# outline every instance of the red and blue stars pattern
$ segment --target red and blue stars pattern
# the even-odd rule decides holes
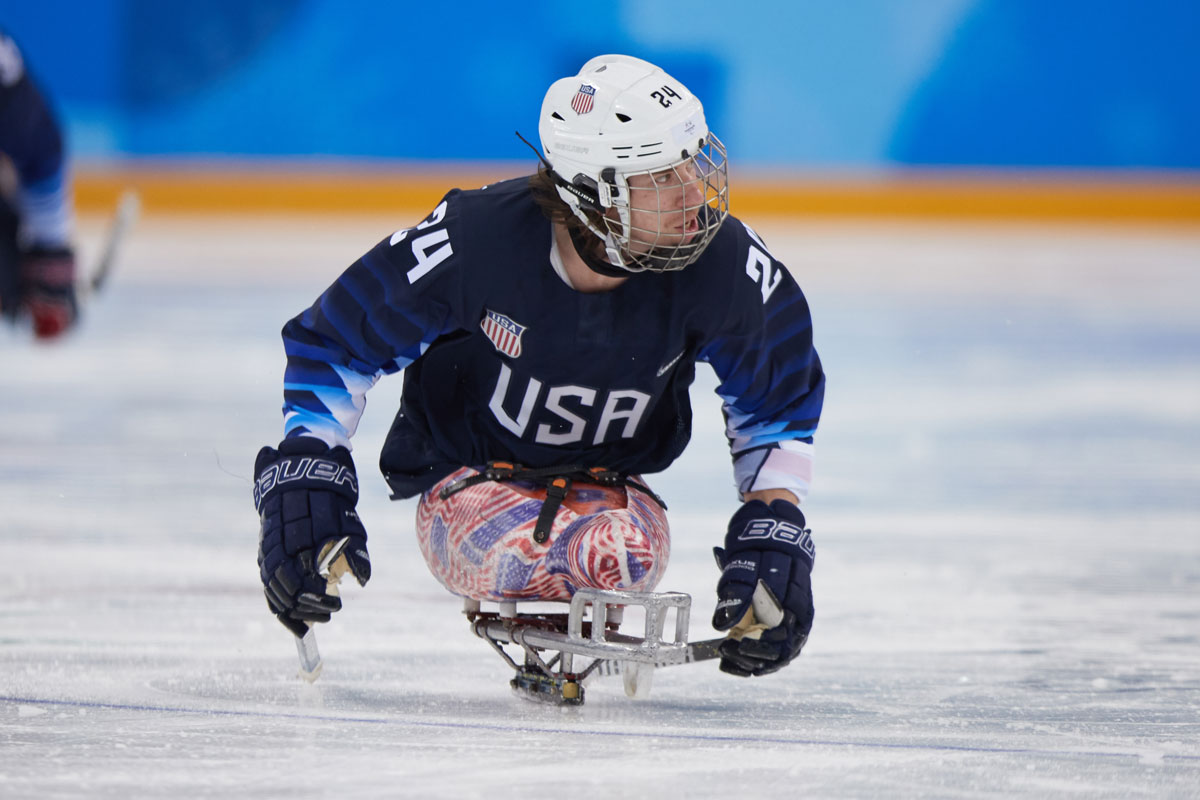
[[[545,544],[535,543],[532,532],[546,492],[542,487],[519,482],[483,482],[456,492],[444,500],[438,496],[442,487],[476,471],[466,468],[456,471],[423,495],[417,511],[417,531],[420,548],[433,574],[452,593],[479,600],[568,601],[578,587],[650,592],[658,583],[669,559],[669,533],[664,510],[638,489],[581,484],[573,486],[556,517],[551,533]]]

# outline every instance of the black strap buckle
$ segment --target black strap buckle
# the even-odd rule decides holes
[[[666,503],[647,487],[629,479],[628,475],[603,467],[586,468],[574,465],[542,468],[527,468],[515,463],[500,461],[491,461],[481,471],[448,484],[439,493],[440,499],[445,500],[451,495],[466,488],[487,481],[527,480],[545,485],[547,494],[539,513],[533,532],[533,539],[538,544],[544,544],[549,538],[557,513],[575,481],[581,481],[609,487],[632,487],[646,494],[666,511]]]
[[[502,481],[511,480],[523,469],[520,465],[508,462],[498,461],[493,461],[488,463],[483,470],[473,475],[462,478],[451,483],[442,488],[439,493],[439,498],[445,500],[451,495],[471,486],[487,481]]]
[[[560,476],[552,479],[547,486],[547,496],[543,503],[533,531],[533,539],[538,544],[544,544],[548,539],[553,526],[553,522],[572,485],[571,477]]]

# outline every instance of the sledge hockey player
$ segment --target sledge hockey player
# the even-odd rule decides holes
[[[740,676],[770,674],[797,657],[814,619],[810,582],[814,551],[800,507],[812,475],[812,441],[822,404],[825,377],[813,345],[809,308],[796,282],[751,229],[728,214],[726,149],[707,127],[701,104],[681,83],[652,64],[629,56],[605,55],[589,60],[577,75],[554,82],[545,96],[539,121],[541,164],[536,175],[449,193],[421,223],[387,237],[348,268],[315,303],[285,325],[284,439],[257,455],[255,501],[262,525],[258,563],[270,610],[297,636],[342,607],[317,568],[322,551],[348,537],[344,566],[363,585],[371,575],[365,531],[355,511],[359,487],[349,447],[370,388],[381,376],[404,370],[402,401],[379,458],[394,499],[416,497],[418,545],[433,574],[451,593],[478,600],[569,600],[577,588],[649,591],[665,570],[670,544],[663,504],[641,476],[665,469],[687,446],[692,421],[688,393],[697,362],[707,362],[717,373],[740,500],[716,555],[721,569],[714,627],[732,634],[720,647],[722,670]],[[740,635],[757,624],[761,636]]]
[[[0,313],[12,323],[30,322],[36,338],[46,340],[60,336],[76,322],[78,311],[75,289],[75,259],[71,244],[72,202],[67,180],[63,140],[59,127],[46,99],[28,72],[21,52],[11,38],[0,30]]]

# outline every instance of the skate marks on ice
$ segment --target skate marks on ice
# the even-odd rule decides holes
[[[139,222],[112,282],[90,308],[82,330],[62,347],[34,349],[6,339],[0,466],[0,559],[19,566],[0,587],[0,796],[430,796],[493,797],[500,786],[610,797],[617,779],[664,796],[732,796],[760,786],[785,796],[1002,796],[1188,797],[1200,793],[1200,558],[1197,554],[1200,422],[1199,235],[1172,232],[801,224],[759,231],[807,289],[831,381],[810,513],[818,548],[815,633],[800,660],[773,677],[746,681],[721,675],[712,662],[663,669],[647,702],[626,699],[619,677],[596,680],[582,709],[542,708],[511,696],[508,669],[468,628],[456,602],[425,572],[411,534],[412,504],[390,504],[380,481],[364,480],[361,505],[376,573],[367,589],[350,588],[337,621],[319,630],[326,671],[315,686],[300,685],[290,635],[267,614],[258,583],[249,473],[255,451],[279,424],[280,326],[331,281],[335,271],[396,228],[396,222],[148,219]],[[716,571],[710,554],[734,505],[713,379],[701,369],[692,447],[682,461],[650,484],[668,499],[675,540],[663,588],[693,595],[691,639],[707,638]],[[354,453],[368,476],[398,395],[398,380],[373,389]]]
[[[1109,607],[1070,574],[1050,614],[1020,596],[1041,577],[1027,565],[986,570],[953,552],[937,565],[924,557],[952,532],[924,519],[897,533],[914,543],[907,555],[888,554],[899,575],[870,562],[870,550],[887,539],[877,522],[862,518],[824,565],[823,634],[792,668],[764,680],[740,681],[718,674],[711,663],[672,667],[657,678],[651,699],[638,704],[625,698],[619,679],[593,683],[583,709],[551,709],[517,700],[506,689],[511,672],[468,632],[456,603],[448,604],[401,543],[382,541],[374,556],[387,585],[348,592],[346,618],[321,630],[327,666],[318,685],[298,681],[288,633],[260,612],[256,587],[222,584],[234,564],[227,550],[145,543],[128,549],[80,546],[80,560],[39,585],[49,602],[27,604],[0,653],[6,688],[0,703],[6,780],[44,792],[71,786],[60,775],[101,777],[115,798],[132,785],[165,795],[200,763],[222,766],[206,787],[234,786],[278,793],[260,774],[270,768],[317,780],[324,771],[301,763],[306,759],[340,771],[338,789],[387,794],[387,776],[405,781],[402,796],[486,796],[498,772],[541,789],[610,793],[613,765],[638,780],[668,781],[689,797],[734,790],[744,780],[799,781],[823,797],[930,791],[969,796],[998,791],[1038,797],[1047,787],[1114,796],[1180,796],[1200,778],[1194,648],[1172,653],[1171,611],[1182,607],[1169,588],[1132,601],[1148,619],[1132,642],[1125,636],[1130,614],[1105,628]],[[170,589],[139,579],[134,564],[175,559],[189,565]],[[1001,562],[1042,535],[1004,536],[1005,519],[979,544]],[[674,562],[683,583],[704,583],[712,567],[687,552]],[[904,613],[886,613],[889,595],[908,582]],[[124,591],[108,588],[85,565],[99,565]],[[935,612],[947,591],[958,595],[953,611]],[[49,574],[49,563],[35,558],[36,574]]]
[[[831,688],[811,696],[753,690],[715,699],[712,686],[684,686],[637,709],[592,697],[583,709],[556,710],[492,696],[440,694],[426,687],[380,686],[369,679],[354,688],[308,686],[276,704],[182,701],[175,704],[22,703],[6,737],[13,757],[31,751],[49,755],[57,775],[103,776],[114,790],[137,786],[154,794],[182,784],[198,763],[221,765],[221,773],[203,782],[209,789],[229,785],[271,794],[280,790],[264,778],[260,770],[282,770],[302,783],[295,796],[325,796],[311,784],[332,768],[339,772],[338,789],[382,796],[390,778],[404,780],[400,796],[491,796],[497,775],[543,791],[571,791],[578,796],[611,796],[613,776],[618,770],[623,783],[666,782],[675,790],[661,796],[718,796],[749,780],[782,785],[798,782],[820,796],[938,792],[959,796],[1017,795],[1044,796],[1047,790],[1081,792],[1091,796],[1185,796],[1195,785],[1199,756],[1179,752],[1195,731],[1175,730],[1175,745],[1158,740],[1139,745],[1123,730],[1100,738],[1066,710],[1058,723],[1005,730],[995,721],[902,716],[902,705],[872,710],[845,701],[860,692],[885,705],[892,698],[913,698],[913,687],[873,683],[868,661],[840,660],[840,666],[864,674],[863,684],[829,682],[822,666],[807,678]],[[44,789],[72,784],[41,773],[26,784]],[[11,785],[21,787],[21,769],[7,772]],[[913,666],[895,659],[887,666],[903,669]],[[320,763],[321,770],[304,766],[304,758]]]

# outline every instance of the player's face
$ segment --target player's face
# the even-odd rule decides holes
[[[705,202],[705,183],[692,159],[655,173],[630,175],[628,179],[630,190],[630,249],[634,252],[645,253],[656,247],[677,247],[693,238],[699,230],[699,213]]]

